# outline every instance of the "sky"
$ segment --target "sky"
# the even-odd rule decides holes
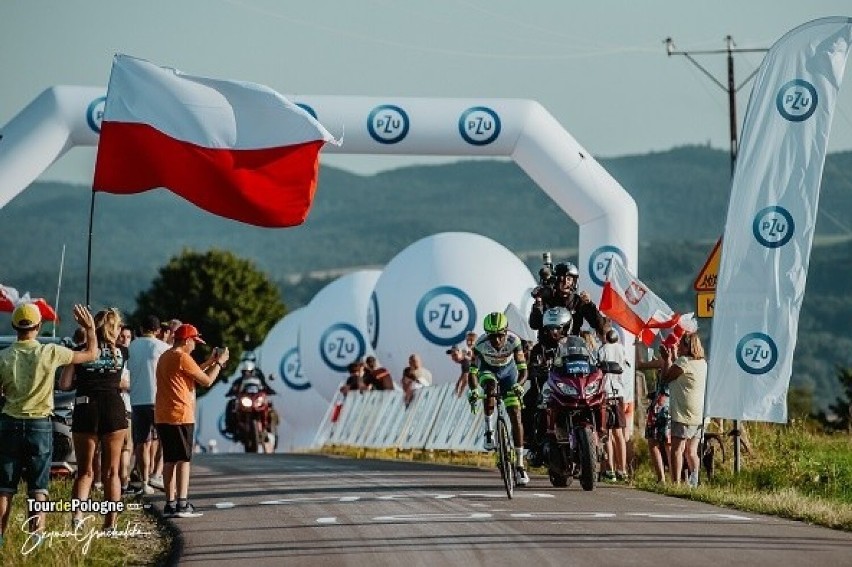
[[[297,2],[284,0],[108,0],[22,1],[0,0],[0,125],[7,123],[43,90],[54,85],[107,86],[113,53],[122,52],[191,74],[263,83],[286,95],[342,95],[534,99],[541,103],[592,155],[601,158],[661,151],[685,144],[707,144],[727,151],[729,141],[727,92],[681,56],[667,57],[663,39],[672,37],[678,50],[722,50],[729,34],[738,48],[767,48],[789,30],[812,19],[827,16],[852,16],[850,0],[716,0],[712,2],[651,0],[579,2],[564,0],[315,0]],[[327,155],[322,163],[365,174],[413,163],[434,163],[453,159],[397,156]],[[91,184],[95,149],[76,148],[57,161],[39,179]],[[841,89],[829,151],[852,150],[852,84]],[[735,54],[736,84],[742,83],[760,64],[762,53]],[[723,85],[727,81],[726,55],[694,56]],[[749,82],[737,94],[738,123],[742,121],[751,87]]]

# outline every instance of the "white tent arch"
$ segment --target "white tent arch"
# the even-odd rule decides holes
[[[302,95],[288,97],[316,116],[327,129],[336,134],[345,133],[342,147],[327,146],[323,152],[357,154],[476,156],[511,157],[556,204],[579,225],[579,267],[581,271],[581,286],[599,300],[606,268],[613,254],[619,254],[632,272],[637,273],[638,237],[638,211],[634,200],[566,130],[539,103],[529,100]],[[96,87],[55,86],[47,89],[0,130],[0,208],[20,193],[57,159],[73,146],[97,146],[105,89]]]

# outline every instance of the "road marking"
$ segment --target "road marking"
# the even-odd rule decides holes
[[[316,523],[321,524],[333,524],[337,523],[337,518],[335,517],[320,517],[322,518],[317,518]]]
[[[491,518],[493,514],[480,512],[468,513],[435,513],[421,514],[399,515],[383,516],[375,517],[371,520],[381,522],[398,522],[431,521],[454,520],[478,520]]]
[[[531,496],[539,498],[554,498],[555,496],[556,495],[545,493],[532,493]]]
[[[754,519],[749,517],[732,514],[706,513],[684,513],[680,514],[652,513],[625,513],[629,516],[635,516],[646,517],[656,519],[690,519],[703,520],[715,518],[725,520],[748,521],[753,521]]]
[[[615,513],[601,512],[528,512],[524,513],[514,513],[510,514],[511,517],[518,518],[532,519],[543,518],[568,517],[576,517],[588,519],[600,519],[617,517]]]
[[[360,500],[360,497],[356,496],[345,496],[347,497],[342,497],[338,500],[341,502],[354,502]]]
[[[235,507],[235,504],[232,502],[219,502],[215,504],[215,508],[220,509],[226,509]]]

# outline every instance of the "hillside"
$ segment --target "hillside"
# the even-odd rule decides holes
[[[284,300],[291,309],[304,304],[327,280],[309,278],[293,285],[294,275],[366,265],[381,266],[407,245],[435,232],[462,230],[484,234],[529,259],[531,268],[537,268],[538,251],[577,248],[577,227],[513,162],[477,161],[448,165],[408,167],[364,177],[324,166],[313,208],[304,226],[288,229],[263,229],[212,216],[162,189],[133,196],[97,195],[93,228],[92,273],[92,305],[115,305],[132,312],[136,294],[148,286],[159,268],[186,246],[195,250],[226,249],[251,260],[281,286]],[[691,282],[723,228],[729,194],[728,152],[692,146],[648,154],[599,160],[636,200],[640,216],[640,277],[678,310],[694,310]],[[852,344],[845,325],[852,317],[852,303],[845,288],[852,268],[848,238],[852,230],[852,151],[829,155],[826,163],[816,234],[818,243],[838,240],[839,245],[815,247],[802,317],[795,383],[813,386],[823,401],[838,393],[832,381],[835,364],[852,365]],[[62,244],[67,245],[62,297],[63,306],[84,297],[90,191],[87,187],[37,182],[0,210],[0,283],[54,300]]]

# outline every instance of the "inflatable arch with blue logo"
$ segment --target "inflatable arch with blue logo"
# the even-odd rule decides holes
[[[301,96],[290,98],[316,117],[331,132],[346,132],[342,147],[329,145],[323,151],[331,153],[511,157],[565,213],[579,225],[579,266],[581,270],[581,286],[599,301],[605,273],[613,255],[619,255],[634,274],[638,267],[638,211],[634,200],[566,130],[539,103],[529,100],[327,96]],[[57,159],[73,146],[97,146],[105,92],[101,87],[54,86],[46,90],[0,130],[0,208],[20,193]]]

